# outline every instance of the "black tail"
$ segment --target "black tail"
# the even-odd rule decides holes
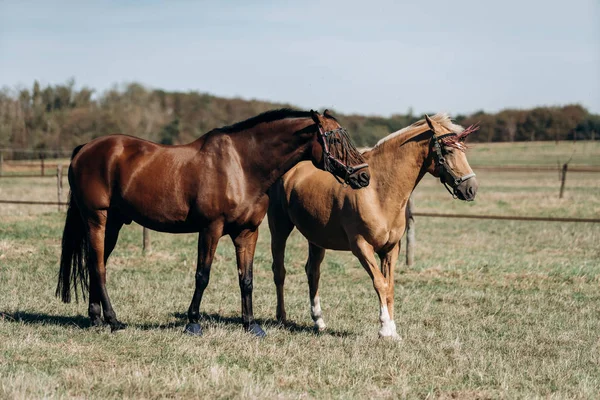
[[[62,240],[62,249],[58,281],[56,292],[56,296],[61,298],[63,302],[68,303],[71,301],[71,282],[73,285],[76,301],[78,300],[78,294],[77,287],[80,286],[84,298],[88,289],[88,272],[86,263],[89,246],[89,233],[82,217],[80,211],[73,194],[73,190],[71,190],[69,198],[69,203]],[[71,159],[76,155],[83,146],[75,147]],[[72,185],[72,168],[70,165],[69,172],[69,181]]]

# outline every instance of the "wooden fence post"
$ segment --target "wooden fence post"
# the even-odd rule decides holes
[[[4,175],[3,174],[3,162],[4,164],[3,154],[4,153],[0,152],[0,176]]]
[[[411,196],[408,202],[406,210],[406,266],[411,267],[414,263],[415,230],[413,211],[413,201]]]
[[[41,161],[41,176],[45,176],[45,164],[43,152],[41,155],[40,153]]]
[[[143,254],[145,255],[150,253],[151,251],[150,232],[148,228],[144,227],[143,228]]]
[[[568,163],[564,163],[566,164],[563,164],[561,178],[561,183],[559,197],[561,200],[563,197],[564,190],[566,178],[568,166]]]
[[[57,189],[58,207],[58,211],[60,212],[62,208],[61,207],[62,191],[63,187],[62,182],[62,165],[60,164],[58,165],[57,166]]]

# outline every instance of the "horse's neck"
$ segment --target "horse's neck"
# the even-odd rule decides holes
[[[274,121],[269,123],[261,124],[249,129],[245,132],[232,133],[232,141],[240,157],[246,175],[251,174],[265,191],[279,178],[306,156],[308,147],[314,134],[299,134],[295,133],[315,124],[310,118],[292,118]]]
[[[373,149],[366,154],[372,178],[371,182],[375,184],[374,188],[377,192],[381,207],[388,213],[388,218],[394,218],[402,212],[412,192],[425,173],[425,165],[429,151],[429,142],[427,133],[422,132],[418,134],[407,134],[392,138],[387,142]]]

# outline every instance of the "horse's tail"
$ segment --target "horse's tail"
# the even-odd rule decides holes
[[[89,246],[89,233],[86,227],[72,190],[69,196],[69,202],[63,234],[62,241],[62,249],[57,287],[55,295],[61,298],[63,302],[68,303],[71,301],[71,282],[74,289],[76,301],[78,300],[78,294],[77,287],[80,286],[84,298],[88,289],[88,272],[85,262],[87,258]],[[71,159],[72,160],[84,145],[80,145],[74,149]],[[72,164],[68,172],[69,182],[72,188]]]

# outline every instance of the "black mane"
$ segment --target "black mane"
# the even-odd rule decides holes
[[[288,118],[301,118],[310,117],[311,113],[308,111],[300,111],[287,108],[283,108],[281,109],[271,110],[237,123],[217,129],[218,131],[226,133],[232,133],[248,129],[260,123],[266,123]]]

